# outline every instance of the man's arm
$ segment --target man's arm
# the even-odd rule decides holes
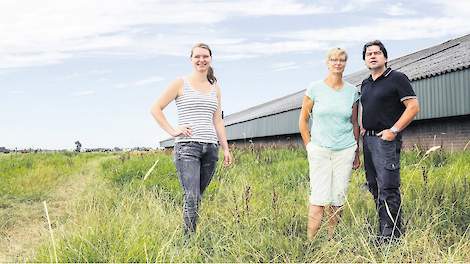
[[[402,103],[404,104],[406,108],[405,110],[399,119],[393,126],[397,128],[399,132],[400,131],[404,130],[412,121],[418,113],[420,110],[419,103],[417,99],[415,98],[411,98],[413,99],[408,99],[403,101]]]
[[[406,109],[405,110],[398,120],[392,127],[392,128],[384,130],[377,134],[379,137],[380,135],[383,140],[386,140],[391,141],[395,139],[397,133],[403,131],[412,121],[420,110],[419,103],[417,99],[418,98],[411,98],[406,100],[405,99],[402,103],[405,105]],[[396,132],[392,132],[392,130],[396,130]]]

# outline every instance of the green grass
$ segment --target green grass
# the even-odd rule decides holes
[[[45,199],[50,191],[61,182],[65,181],[67,175],[81,167],[86,161],[95,158],[97,154],[79,155],[72,153],[39,153],[17,154],[13,153],[6,155],[0,155],[0,207],[4,206],[12,200],[20,202],[33,201],[39,201]]]
[[[55,217],[54,226],[66,216],[66,200],[73,195],[76,188],[69,186],[80,186],[84,175],[89,175],[88,164],[99,162],[99,157],[104,156],[99,154],[53,153],[12,153],[5,155],[0,155],[0,262],[11,262],[24,261],[29,258],[36,244],[44,237],[41,232],[44,228],[44,208],[42,202],[47,200],[52,211],[51,215]]]
[[[376,213],[371,195],[362,187],[365,181],[364,170],[358,170],[353,175],[343,217],[337,228],[334,240],[328,242],[325,225],[320,231],[318,237],[313,243],[306,239],[306,223],[308,188],[308,165],[304,150],[293,148],[265,148],[261,149],[235,149],[233,153],[237,164],[226,170],[219,165],[213,180],[204,195],[197,234],[187,241],[182,234],[182,221],[181,217],[182,195],[171,156],[167,153],[154,153],[134,155],[122,154],[106,160],[101,164],[100,181],[75,201],[69,208],[70,220],[55,231],[55,241],[59,262],[441,262],[470,261],[470,153],[449,153],[438,151],[426,156],[417,152],[407,152],[402,155],[402,194],[406,234],[397,244],[375,247],[371,242],[376,232]],[[53,260],[52,242],[48,240],[38,247],[34,261],[45,262]],[[143,182],[143,177],[156,160],[160,160],[151,175]]]

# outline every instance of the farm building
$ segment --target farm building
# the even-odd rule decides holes
[[[388,61],[389,67],[404,73],[408,76],[419,99],[421,110],[416,118],[403,133],[403,141],[405,149],[417,145],[425,148],[439,144],[448,149],[458,149],[469,148],[470,134],[470,34],[411,54]],[[225,117],[224,120],[227,132],[227,137],[230,143],[241,144],[300,144],[301,140],[298,125],[298,119],[305,90],[300,91],[244,110]],[[369,70],[365,69],[345,76],[345,80],[359,87],[363,79],[369,76]],[[174,144],[172,138],[160,142],[161,147],[170,147]]]

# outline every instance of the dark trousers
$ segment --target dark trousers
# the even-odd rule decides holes
[[[184,201],[183,210],[184,230],[185,234],[189,234],[195,232],[198,215],[198,210],[203,192],[209,184],[215,171],[216,165],[218,158],[218,144],[211,143],[189,142],[181,142],[175,144],[174,151],[174,160],[180,183],[184,191]]]
[[[365,135],[363,139],[364,151],[364,163],[369,190],[372,194],[376,204],[379,220],[379,236],[388,237],[399,237],[402,231],[401,224],[402,220],[400,187],[400,163],[401,135],[399,135],[392,141],[386,141],[375,135]]]

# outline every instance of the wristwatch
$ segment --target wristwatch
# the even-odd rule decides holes
[[[397,127],[393,126],[390,128],[390,130],[391,132],[396,135],[399,133],[399,129]]]

